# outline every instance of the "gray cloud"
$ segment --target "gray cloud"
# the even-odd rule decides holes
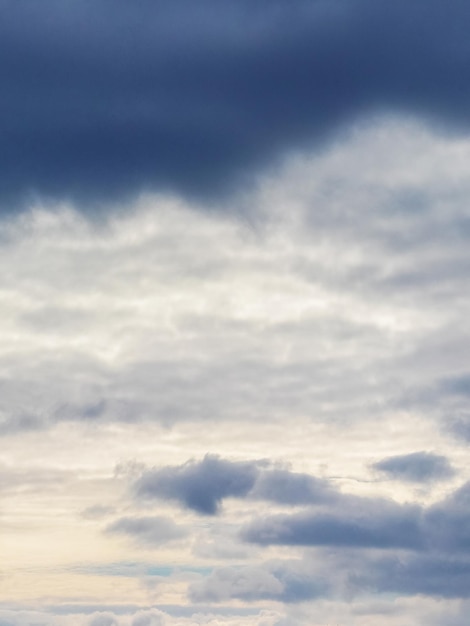
[[[352,511],[347,506],[339,506],[337,511],[322,513],[308,511],[289,515],[275,515],[253,521],[242,529],[241,537],[246,541],[263,545],[274,545],[326,546],[380,548],[385,549],[400,548],[420,550],[424,547],[419,507],[402,506],[389,502],[363,498],[360,510]]]
[[[47,606],[42,611],[34,610],[27,606],[15,609],[0,609],[0,623],[4,626],[88,626],[94,624],[102,626],[190,626],[210,624],[216,626],[228,625],[233,626],[271,626],[272,620],[266,612],[255,608],[220,607],[216,609],[207,606],[181,605],[164,605],[164,610],[159,610],[155,608],[139,609],[135,606],[130,604],[105,605],[69,604]],[[267,616],[267,622],[262,618]]]
[[[331,551],[324,549],[303,560],[269,561],[256,566],[223,567],[215,570],[206,578],[189,586],[189,599],[194,602],[219,603],[235,599],[250,602],[269,599],[290,603],[298,603],[321,598],[338,598],[342,596],[362,596],[365,592],[375,594],[391,593],[406,596],[420,595],[437,598],[469,598],[468,579],[470,568],[470,561],[459,555],[413,552],[399,550],[385,555],[380,552],[365,553],[361,550],[352,550],[346,553],[337,550]],[[385,602],[379,613],[386,614],[393,610]],[[321,569],[315,567],[320,561]],[[355,613],[361,615],[357,607]]]
[[[111,614],[107,613],[102,613],[104,614],[99,614],[94,616],[89,622],[89,626],[118,626],[118,622],[115,616]]]
[[[92,505],[81,511],[81,517],[88,520],[97,520],[105,518],[115,513],[115,508],[108,505],[99,504],[97,505]]]
[[[199,513],[213,515],[218,513],[222,500],[229,497],[259,499],[286,505],[303,505],[333,501],[337,496],[335,490],[323,479],[283,469],[270,468],[267,461],[237,462],[224,460],[215,455],[207,455],[200,461],[189,461],[181,466],[144,470],[133,486],[135,496],[139,499],[147,499],[158,498],[177,501],[182,505]]]
[[[468,581],[470,574],[470,562],[457,556],[430,555],[406,556],[401,555],[368,562],[361,575],[353,578],[360,588],[367,587],[371,588],[376,592],[384,592],[397,593],[401,595],[415,595],[420,594],[445,598],[470,598],[470,592]]]
[[[164,615],[160,611],[154,610],[149,611],[142,611],[134,617],[131,623],[131,626],[164,626]]]
[[[470,483],[467,482],[444,499],[428,507],[421,507],[417,505],[401,505],[394,502],[372,498],[341,496],[325,513],[309,510],[289,514],[261,517],[244,526],[240,537],[245,541],[263,545],[324,546],[358,548],[377,548],[385,550],[403,549],[424,555],[444,568],[448,565],[456,576],[467,567],[467,556],[470,552]],[[412,563],[420,564],[425,562],[418,559]]]
[[[412,482],[421,482],[425,483],[433,481],[445,480],[454,476],[455,472],[451,465],[446,457],[429,452],[416,452],[410,454],[400,455],[389,457],[372,465],[372,468],[381,472],[394,479]]]
[[[470,549],[470,535],[466,530],[469,517],[468,485],[463,486],[446,499],[427,508],[416,505],[402,505],[391,500],[343,494],[332,488],[328,482],[308,475],[270,467],[267,462],[231,462],[208,454],[201,462],[191,461],[181,466],[144,470],[133,485],[134,495],[139,499],[158,498],[177,501],[182,505],[199,513],[213,515],[219,513],[222,500],[229,497],[251,500],[261,499],[281,505],[296,506],[301,505],[310,507],[295,513],[271,515],[254,520],[242,528],[241,537],[245,542],[266,545],[332,546],[392,549],[453,551]],[[405,470],[408,480],[431,482],[440,480],[451,471],[445,458],[427,453],[392,457],[391,465],[387,462],[387,471],[401,477]]]
[[[429,533],[430,543],[434,548],[458,555],[470,552],[470,530],[469,526],[470,516],[470,481],[462,486],[442,501],[435,504],[428,509],[426,518],[427,524],[427,532]]]
[[[217,513],[222,499],[229,497],[242,497],[247,495],[254,485],[259,470],[258,464],[248,462],[244,463],[225,461],[216,456],[206,455],[201,462],[190,461],[180,466],[145,471],[134,485],[136,496],[146,498],[161,498],[178,501],[185,506],[202,514],[213,515]]]
[[[168,518],[160,516],[155,516],[151,517],[122,517],[106,527],[106,532],[112,534],[122,534],[127,535],[133,539],[138,543],[149,546],[157,546],[175,540],[184,538],[188,533],[187,529],[177,524]]]
[[[47,417],[45,420],[43,416],[37,416],[32,414],[20,412],[15,414],[4,416],[0,423],[0,435],[7,435],[18,434],[23,432],[36,431],[47,427]]]
[[[440,611],[431,613],[429,621],[430,626],[467,626],[470,604],[468,600],[464,600],[457,604],[459,605],[453,607],[453,610],[449,611],[444,609]]]
[[[329,591],[329,586],[324,577],[312,574],[302,561],[275,561],[266,563],[261,566],[244,566],[219,568],[201,582],[193,583],[188,590],[189,598],[195,602],[222,602],[235,599],[251,602],[262,600],[275,600],[290,603],[310,600],[328,595]]]
[[[296,473],[280,469],[273,469],[271,470],[265,470],[260,473],[252,490],[249,495],[256,499],[261,499],[288,505],[301,505],[324,502],[333,500],[337,495],[334,489],[330,486],[326,480],[313,477],[306,474]]]

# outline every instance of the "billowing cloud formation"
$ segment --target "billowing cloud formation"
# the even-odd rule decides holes
[[[0,70],[4,95],[0,107],[0,187],[2,208],[20,204],[37,195],[94,204],[161,187],[208,196],[232,187],[261,164],[272,161],[288,149],[313,144],[356,115],[389,108],[409,110],[468,125],[470,90],[467,73],[470,57],[467,27],[470,9],[466,1],[424,0],[378,3],[372,0],[248,2],[226,3],[206,0],[195,5],[188,0],[142,1],[132,6],[122,0],[87,0],[3,1],[0,29]]]
[[[305,474],[295,473],[288,470],[266,468],[267,462],[237,462],[225,460],[215,455],[206,455],[202,461],[189,461],[181,466],[144,470],[134,485],[136,498],[159,498],[177,501],[184,506],[203,514],[213,515],[219,512],[219,506],[222,500],[229,497],[243,498],[248,496],[257,499],[262,499],[288,505],[307,504],[329,500],[335,497],[335,493],[326,481]]]
[[[447,458],[443,456],[428,452],[418,452],[409,454],[390,457],[374,464],[373,468],[382,472],[392,478],[413,482],[427,482],[446,479],[452,477],[455,473]]]

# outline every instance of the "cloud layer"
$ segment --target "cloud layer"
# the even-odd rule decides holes
[[[470,53],[466,25],[470,16],[467,2],[455,0],[451,7],[443,0],[398,1],[379,5],[372,0],[296,2],[222,3],[206,0],[196,7],[187,0],[154,3],[143,1],[132,7],[121,0],[110,5],[109,0],[44,1],[39,5],[33,0],[3,1],[0,31],[0,67],[5,93],[0,107],[2,211],[37,199],[70,200],[95,209],[102,203],[121,203],[141,192],[162,189],[213,199],[223,192],[234,191],[240,183],[250,181],[261,166],[273,163],[290,150],[316,147],[351,120],[378,110],[406,111],[440,119],[444,124],[468,126],[469,92],[467,74]]]
[[[350,126],[350,135],[314,154],[291,156],[275,174],[258,179],[258,188],[225,198],[225,211],[200,211],[207,206],[170,195],[146,195],[99,222],[89,220],[71,204],[37,204],[20,215],[3,217],[0,238],[0,282],[2,305],[0,332],[0,490],[2,497],[2,621],[17,625],[89,626],[92,622],[125,626],[195,626],[318,626],[327,623],[384,626],[461,624],[468,608],[469,537],[468,396],[469,382],[468,213],[470,142],[463,136],[437,134],[415,119],[384,116]],[[330,13],[332,5],[315,3],[303,10]],[[274,30],[266,24],[266,42]],[[336,21],[345,7],[338,2]]]

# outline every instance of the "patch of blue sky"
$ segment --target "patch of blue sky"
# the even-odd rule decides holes
[[[137,577],[144,576],[169,577],[174,574],[187,572],[208,575],[213,571],[213,567],[202,567],[186,565],[180,565],[176,566],[164,564],[160,565],[156,565],[147,563],[126,561],[120,562],[100,564],[81,564],[67,568],[68,570],[78,574],[89,575],[124,577]]]

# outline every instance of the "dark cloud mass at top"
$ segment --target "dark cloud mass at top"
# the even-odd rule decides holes
[[[466,1],[425,0],[384,2],[373,0],[223,2],[210,0],[194,3],[185,0],[124,2],[120,0],[4,0],[0,2],[0,74],[3,88],[0,103],[0,201],[3,211],[15,209],[36,198],[68,199],[86,207],[128,198],[143,190],[171,190],[208,199],[229,191],[288,150],[317,145],[356,116],[382,110],[404,110],[439,118],[446,123],[469,124],[470,85],[468,78],[470,47],[467,30],[470,8]]]

